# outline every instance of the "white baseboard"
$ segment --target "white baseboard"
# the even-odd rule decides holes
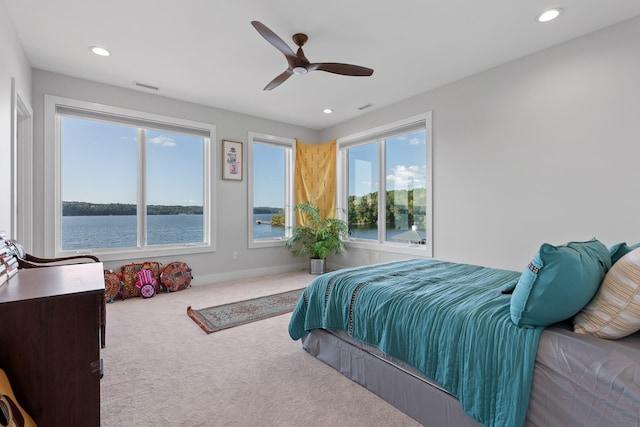
[[[234,271],[230,271],[205,275],[195,275],[191,283],[192,286],[204,285],[231,280],[262,276],[300,270],[308,268],[308,262],[301,262],[303,263],[289,264],[285,264],[268,267],[264,267],[253,269],[245,269]]]

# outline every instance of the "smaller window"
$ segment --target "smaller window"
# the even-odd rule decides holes
[[[293,176],[295,139],[249,132],[248,169],[249,247],[259,247],[283,245],[282,241],[287,237],[293,221]]]

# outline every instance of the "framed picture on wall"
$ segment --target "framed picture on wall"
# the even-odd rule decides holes
[[[222,179],[227,180],[231,180],[242,181],[243,177],[243,150],[242,143],[226,140],[222,140],[222,163],[223,161],[222,170],[223,170]]]

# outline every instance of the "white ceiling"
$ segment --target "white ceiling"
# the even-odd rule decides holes
[[[329,0],[317,1],[283,0],[109,0],[4,0],[29,61],[36,68],[147,92],[133,85],[137,82],[159,87],[156,94],[320,130],[373,110],[618,22],[640,15],[640,0]],[[303,50],[310,62],[343,62],[375,69],[372,77],[350,77],[315,71],[305,75],[295,75],[272,91],[263,91],[264,86],[287,68],[285,57],[263,39],[250,24],[253,19],[262,22],[293,48],[292,35],[301,31],[310,37]],[[564,7],[564,14],[555,21],[543,25],[534,21],[535,16],[547,7]],[[113,55],[104,59],[89,52],[91,44],[109,48]],[[335,110],[330,116],[321,112],[326,106]],[[367,111],[357,109],[366,104],[373,104]]]

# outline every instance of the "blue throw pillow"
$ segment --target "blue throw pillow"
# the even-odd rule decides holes
[[[555,246],[545,243],[522,274],[512,295],[510,306],[511,319],[517,326],[526,327],[547,326],[572,317],[588,304],[597,291],[611,265],[611,257],[606,246],[596,239],[586,242],[573,242],[560,246]]]
[[[635,249],[640,248],[640,243],[630,246],[627,245],[625,241],[612,246],[608,250],[610,254],[611,258],[611,264],[613,265],[620,259],[628,253]]]

